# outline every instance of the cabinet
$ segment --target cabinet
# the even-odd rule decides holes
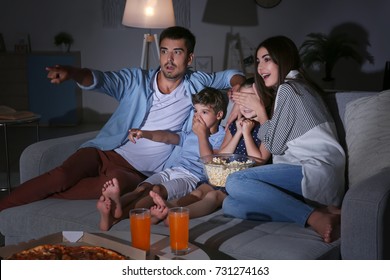
[[[28,110],[41,115],[40,125],[75,125],[80,123],[82,115],[82,100],[81,91],[77,85],[72,81],[68,81],[58,85],[51,84],[47,76],[46,66],[53,66],[57,64],[79,66],[81,65],[80,52],[61,53],[55,52],[35,52],[27,54],[0,54],[0,76],[6,75],[0,79],[0,104],[9,106],[19,110]]]
[[[28,110],[28,89],[27,66],[27,58],[25,54],[0,53],[0,105],[5,105],[13,108],[17,110]]]

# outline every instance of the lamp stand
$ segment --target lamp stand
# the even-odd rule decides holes
[[[224,70],[225,70],[232,67],[229,64],[231,57],[230,50],[230,46],[235,43],[235,48],[237,49],[239,56],[239,63],[241,68],[244,75],[246,75],[246,71],[244,66],[243,63],[243,54],[240,36],[239,33],[233,34],[232,32],[228,32],[226,35],[225,45],[224,62]]]
[[[158,43],[157,34],[153,34],[146,33],[148,34],[144,34],[143,45],[141,60],[141,65],[139,66],[143,69],[148,70],[149,68],[149,55],[150,45],[151,43],[155,42],[156,49],[157,53],[157,57],[159,58],[159,48]]]

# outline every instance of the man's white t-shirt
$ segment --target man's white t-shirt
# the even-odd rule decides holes
[[[140,129],[145,130],[168,130],[174,132],[180,132],[184,123],[189,116],[192,105],[191,94],[186,91],[182,82],[174,91],[169,94],[164,94],[159,91],[157,84],[157,74],[154,79],[153,87],[155,91],[153,95],[153,102],[149,113]],[[165,162],[168,158],[173,149],[172,145],[156,142],[143,138],[138,140],[135,144],[129,141],[115,150],[119,154],[124,158],[136,169],[147,176],[151,175],[162,170]]]

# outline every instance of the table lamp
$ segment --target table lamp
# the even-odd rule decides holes
[[[127,0],[124,11],[122,22],[123,25],[131,27],[146,28],[150,29],[155,28],[164,28],[176,25],[175,24],[175,20],[172,0]],[[140,67],[143,69],[149,69],[149,52],[150,44],[154,42],[156,47],[157,55],[159,58],[159,49],[157,35],[149,33],[144,34],[142,54]]]

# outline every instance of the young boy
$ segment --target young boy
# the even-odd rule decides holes
[[[202,163],[199,160],[200,157],[215,153],[220,147],[224,138],[225,133],[224,128],[220,126],[220,122],[226,113],[227,105],[223,95],[220,91],[213,88],[206,88],[193,96],[192,100],[194,108],[194,114],[191,132],[187,134],[181,133],[180,134],[167,131],[148,131],[137,129],[131,129],[129,132],[129,140],[136,145],[136,141],[149,141],[162,142],[166,144],[182,146],[181,154],[178,161],[171,167],[153,175],[140,184],[134,191],[125,194],[121,196],[118,180],[115,178],[106,182],[103,187],[101,196],[97,203],[97,207],[100,213],[101,217],[99,226],[101,230],[107,230],[118,221],[124,218],[128,217],[129,210],[135,208],[149,208],[154,205],[153,199],[148,194],[152,190],[165,199],[172,199],[179,198],[189,193],[196,188],[198,182],[205,179]]]
[[[258,159],[257,165],[266,164],[270,158],[271,154],[264,146],[257,137],[258,132],[260,125],[255,119],[256,115],[255,111],[244,106],[240,105],[239,108],[241,116],[237,121],[230,124],[225,136],[219,152],[222,153],[231,153],[247,155]],[[210,214],[218,208],[222,206],[223,200],[228,196],[224,188],[214,187],[206,183],[202,183],[198,188],[182,198],[169,201],[164,200],[158,193],[151,191],[150,195],[156,205],[151,208],[152,219],[152,223],[157,223],[162,220],[167,224],[167,220],[168,208],[180,206],[187,206],[190,210],[190,218],[194,218]],[[239,91],[251,94],[255,94],[252,86],[253,80],[249,79],[241,85]]]

